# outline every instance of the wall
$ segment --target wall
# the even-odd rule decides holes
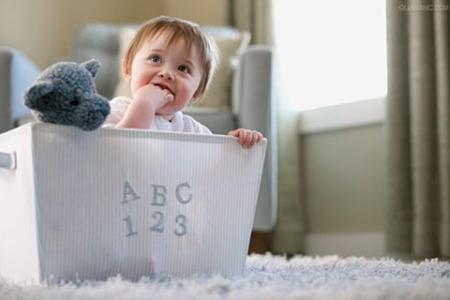
[[[201,25],[224,25],[228,24],[228,0],[166,0],[164,3],[164,10],[166,14],[190,20],[198,23]]]
[[[83,24],[89,22],[101,22],[117,24],[138,23],[161,14],[177,16],[190,19],[201,24],[226,24],[227,16],[227,9],[226,0],[216,0],[212,1],[202,0],[81,0],[74,1],[64,0],[0,0],[0,45],[17,48],[29,57],[40,68],[45,67],[64,57],[69,56],[77,29]]]
[[[384,240],[383,236],[384,222],[384,143],[383,125],[375,125],[303,135],[301,144],[303,155],[302,160],[304,175],[304,194],[306,201],[306,253],[312,255],[325,255],[330,254],[349,255],[384,256]]]
[[[150,17],[161,14],[163,10],[163,0],[82,0],[72,1],[50,0],[0,0],[0,38],[1,44],[17,48],[26,54],[41,68],[53,63],[56,59],[67,56],[70,52],[77,28],[84,23],[89,22],[132,23],[140,22]]]

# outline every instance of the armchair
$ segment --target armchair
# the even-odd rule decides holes
[[[276,108],[273,93],[273,55],[270,47],[262,46],[249,46],[239,54],[237,67],[233,69],[230,82],[230,109],[204,107],[190,108],[185,112],[210,128],[213,133],[220,134],[225,134],[230,130],[240,127],[252,128],[260,131],[268,138],[268,144],[254,226],[254,230],[267,232],[273,229],[276,220],[277,202],[277,153]],[[80,29],[76,38],[70,60],[81,62],[91,58],[96,58],[103,64],[98,74],[96,83],[98,92],[108,98],[112,98],[119,79],[120,71],[119,63],[120,59],[120,33],[123,26],[104,24],[87,24]],[[22,95],[27,86],[35,79],[39,71],[26,57],[16,50],[0,47],[0,132],[8,130],[18,123],[19,119],[29,114],[27,108],[23,105]],[[239,32],[237,30],[225,27],[210,27],[212,35],[230,37]]]
[[[23,103],[23,94],[26,89],[36,78],[40,71],[27,57],[17,50],[10,48],[0,46],[0,133],[11,129],[18,125],[21,119],[26,118],[30,113]]]

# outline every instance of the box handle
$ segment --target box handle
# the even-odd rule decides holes
[[[16,169],[16,152],[9,153],[5,152],[0,152],[0,168],[9,169],[11,170]]]

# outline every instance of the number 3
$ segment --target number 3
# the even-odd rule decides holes
[[[182,236],[186,234],[187,232],[186,221],[186,216],[182,215],[177,215],[175,219],[176,223],[180,226],[178,228],[174,230],[174,233],[178,236]]]

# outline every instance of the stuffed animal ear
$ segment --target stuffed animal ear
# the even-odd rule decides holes
[[[81,64],[79,65],[85,68],[91,73],[94,79],[97,73],[97,72],[101,65],[100,62],[94,59],[92,59]]]
[[[30,108],[33,109],[37,108],[39,100],[40,99],[44,96],[52,92],[54,87],[53,83],[51,81],[45,80],[43,81],[39,81],[32,85],[26,92],[24,96],[25,101],[25,105]]]

